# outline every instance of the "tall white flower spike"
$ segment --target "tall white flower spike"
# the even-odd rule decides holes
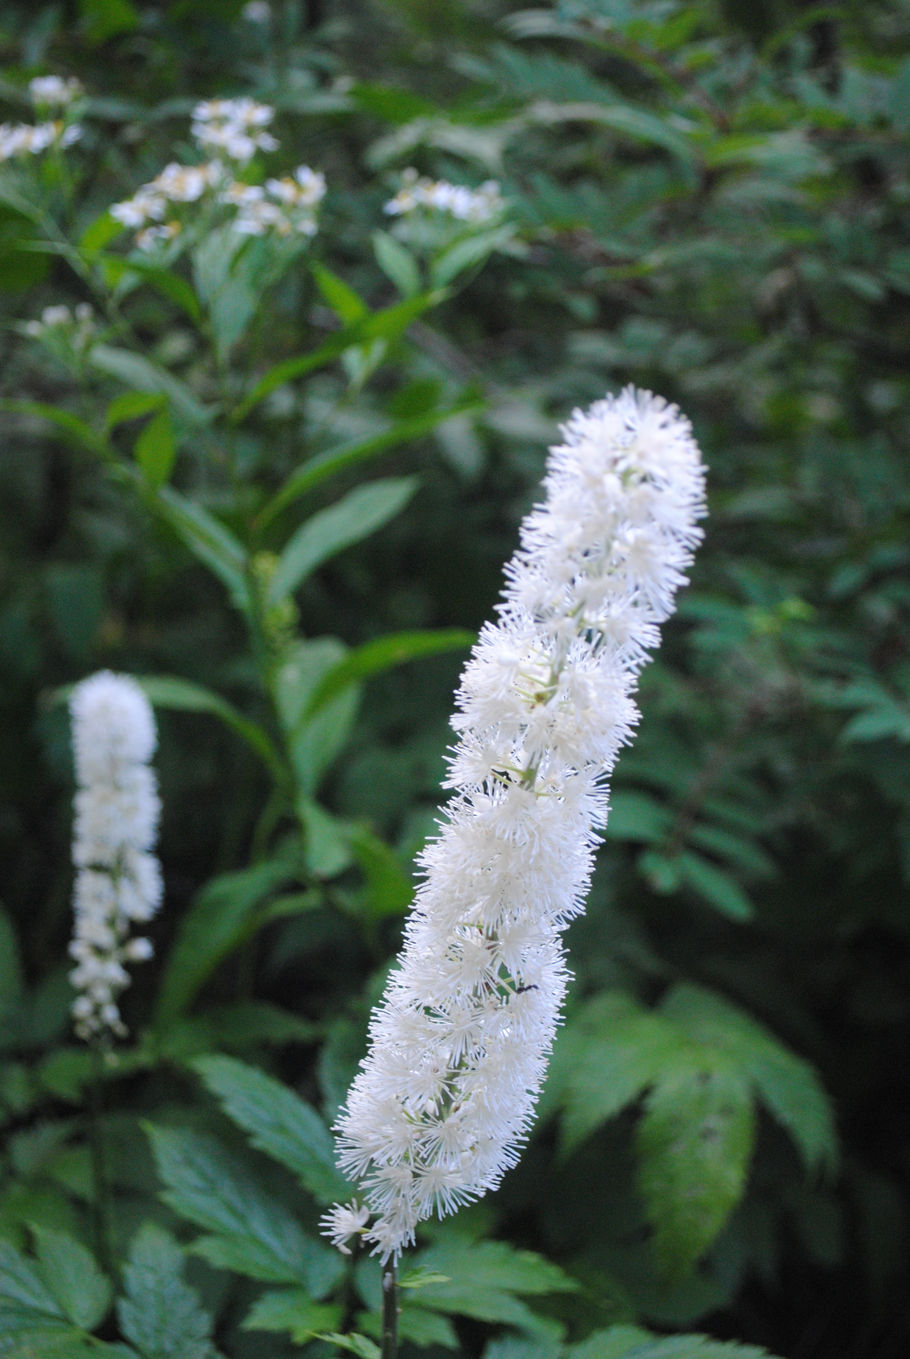
[[[72,859],[77,871],[74,892],[74,933],[69,952],[77,964],[69,976],[78,993],[72,1007],[77,1035],[86,1040],[100,1041],[127,1034],[119,1012],[118,997],[130,982],[126,964],[152,957],[152,944],[144,937],[129,937],[134,924],[150,921],[161,903],[162,887],[159,863],[153,853],[161,807],[154,774],[149,765],[157,741],[152,708],[135,680],[103,670],[78,685],[71,695],[70,706],[77,785]]]
[[[704,471],[689,423],[676,408],[650,393],[629,388],[573,415],[564,428],[564,442],[549,452],[544,499],[522,523],[519,550],[508,564],[498,621],[484,626],[462,676],[447,785],[456,790],[443,811],[438,834],[419,856],[423,877],[405,927],[403,951],[370,1022],[368,1051],[336,1123],[339,1166],[359,1188],[361,1200],[325,1214],[323,1231],[341,1248],[356,1234],[386,1263],[413,1242],[416,1225],[435,1212],[441,1217],[496,1187],[527,1139],[568,981],[561,931],[584,908],[598,835],[609,811],[607,781],[621,747],[630,741],[639,716],[632,695],[702,534],[697,522],[705,514]]]

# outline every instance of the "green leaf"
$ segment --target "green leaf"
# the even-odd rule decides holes
[[[759,1022],[718,995],[689,983],[673,987],[662,1003],[661,1012],[694,1041],[715,1052],[723,1053],[736,1064],[736,1069],[753,1083],[754,1089],[769,1110],[793,1138],[809,1171],[837,1164],[838,1144],[830,1102],[813,1066],[790,1051]]]
[[[652,1226],[655,1257],[663,1275],[676,1281],[686,1276],[717,1236],[744,1192],[755,1136],[755,1118],[749,1083],[734,1071],[706,1068],[665,1074],[648,1094],[644,1114],[637,1127],[638,1181]]]
[[[174,530],[193,554],[215,574],[228,589],[232,601],[242,612],[249,609],[249,590],[245,573],[247,559],[243,547],[234,535],[218,520],[202,507],[169,485],[150,490],[152,506]]]
[[[310,267],[318,288],[324,299],[337,315],[342,322],[349,325],[370,315],[370,309],[354,290],[342,279],[320,263],[314,261]]]
[[[345,1270],[340,1255],[324,1244],[306,1237],[286,1205],[269,1193],[215,1139],[189,1130],[151,1126],[147,1127],[160,1176],[167,1187],[162,1197],[175,1212],[211,1233],[194,1242],[192,1249],[217,1267],[234,1270],[265,1282],[304,1285],[315,1299],[325,1297]]]
[[[522,1301],[522,1297],[575,1291],[579,1285],[557,1266],[536,1253],[515,1249],[505,1242],[474,1241],[453,1237],[435,1244],[419,1255],[419,1262],[426,1270],[446,1276],[446,1280],[427,1285],[409,1299],[409,1303],[430,1310],[462,1315],[489,1322],[512,1325],[529,1332],[547,1334],[553,1327],[553,1320],[536,1314]]]
[[[353,862],[353,856],[349,841],[349,824],[329,813],[316,802],[302,794],[295,800],[295,810],[303,830],[305,839],[304,852],[306,867],[309,873],[318,878],[329,880],[344,872]]]
[[[99,1325],[109,1309],[112,1298],[112,1288],[109,1280],[101,1271],[90,1251],[72,1237],[44,1226],[35,1225],[32,1229],[35,1240],[36,1255],[43,1275],[63,1315],[80,1328],[90,1331]]]
[[[61,1318],[65,1315],[57,1299],[32,1261],[22,1255],[8,1242],[0,1239],[0,1300],[7,1303],[15,1303],[24,1308]],[[0,1355],[4,1351],[0,1344]]]
[[[162,675],[158,676],[135,676],[137,681],[154,707],[174,710],[207,713],[215,716],[250,746],[280,781],[284,773],[281,758],[266,730],[258,724],[245,717],[241,712],[220,695],[204,686],[180,677]]]
[[[320,1204],[331,1204],[350,1195],[351,1186],[335,1167],[333,1140],[330,1133],[315,1111],[289,1088],[260,1070],[230,1057],[210,1056],[198,1059],[192,1064],[229,1117],[247,1132],[253,1145],[282,1163],[295,1174]]]
[[[315,1303],[303,1289],[276,1289],[263,1292],[241,1323],[243,1329],[276,1332],[289,1332],[293,1343],[303,1345],[316,1334],[338,1326],[342,1323],[343,1310],[340,1304]]]
[[[672,824],[673,816],[667,807],[648,794],[637,791],[617,790],[612,796],[605,834],[606,838],[655,844],[663,843]]]
[[[109,432],[118,425],[140,417],[154,411],[160,411],[168,399],[162,393],[128,392],[115,397],[110,403],[105,414],[105,430]]]
[[[434,288],[442,288],[448,285],[461,273],[482,263],[495,249],[511,240],[515,234],[515,227],[509,223],[495,231],[475,232],[457,240],[432,260],[430,267],[430,279]]]
[[[703,1335],[693,1334],[657,1337],[637,1326],[619,1325],[593,1334],[579,1344],[569,1347],[565,1359],[775,1359],[760,1347],[732,1342],[720,1342]]]
[[[603,104],[590,101],[577,101],[562,103],[540,100],[529,106],[527,112],[530,122],[551,126],[567,122],[589,122],[608,127],[623,136],[660,146],[675,157],[683,168],[690,169],[695,166],[698,158],[695,147],[663,117],[633,106],[616,102]]]
[[[404,297],[413,297],[419,293],[421,284],[419,267],[413,255],[396,239],[387,232],[375,231],[372,236],[372,240],[375,256],[379,267],[395,285]]]
[[[2,398],[0,402],[0,409],[12,413],[35,417],[52,423],[75,445],[97,454],[107,452],[107,447],[104,441],[86,421],[59,407],[46,403],[14,399]]]
[[[564,1106],[560,1135],[562,1150],[568,1150],[582,1142],[595,1128],[624,1109],[667,1071],[672,1070],[690,1044],[666,1018],[645,1009],[623,992],[613,992],[589,1002],[571,1016],[557,1042],[549,1082],[555,1085],[554,1095]]]
[[[156,1224],[145,1222],[133,1238],[123,1272],[124,1296],[117,1303],[117,1314],[122,1333],[136,1348],[144,1359],[215,1359],[216,1352],[211,1341],[212,1317],[202,1308],[194,1291],[183,1279],[184,1253],[173,1238]]]
[[[364,826],[352,826],[347,832],[347,841],[366,879],[365,885],[357,899],[364,920],[375,921],[404,914],[413,898],[414,891],[411,878],[392,849]]]
[[[156,264],[133,257],[126,259],[120,255],[105,253],[99,250],[93,254],[93,261],[101,265],[107,285],[120,291],[127,290],[140,281],[145,281],[158,293],[174,303],[192,320],[198,323],[202,317],[198,299],[190,284],[180,276]]]
[[[112,38],[126,32],[131,32],[139,26],[139,17],[130,0],[79,0],[79,8],[84,34],[90,46],[98,46]]]
[[[89,352],[88,361],[98,370],[116,378],[130,389],[166,395],[174,411],[190,428],[199,428],[210,422],[213,412],[201,405],[188,386],[168,371],[145,357],[130,350],[95,344]]]
[[[216,877],[197,895],[189,909],[182,917],[175,942],[168,958],[156,1009],[155,1025],[163,1029],[189,1007],[199,990],[221,961],[257,928],[256,909],[270,894],[296,877],[296,864],[281,860],[270,860],[264,863]]]
[[[134,452],[136,461],[146,480],[153,488],[158,489],[168,481],[174,466],[177,451],[173,425],[169,409],[165,408],[145,425],[136,442]]]
[[[324,773],[350,736],[359,699],[359,691],[353,686],[341,692],[321,709],[318,719],[309,717],[307,711],[310,695],[326,673],[347,655],[347,648],[336,638],[317,638],[288,647],[285,659],[275,673],[274,685],[275,697],[299,791],[306,800],[314,794]]]
[[[294,501],[332,477],[381,453],[392,450],[431,431],[448,420],[483,408],[483,403],[473,398],[468,398],[451,406],[402,419],[390,428],[369,436],[336,446],[310,459],[291,476],[257,516],[257,524],[263,526],[271,522],[278,513]]]
[[[412,321],[430,307],[444,300],[444,292],[436,292],[409,298],[387,309],[377,312],[344,328],[316,350],[279,363],[265,375],[233,413],[232,418],[237,424],[245,419],[252,409],[275,390],[292,380],[331,362],[348,350],[373,339],[394,339],[401,335]]]
[[[67,1321],[4,1302],[0,1298],[0,1354],[5,1359],[137,1359],[135,1351],[125,1345],[109,1344],[86,1334]]]
[[[311,692],[305,712],[308,718],[312,718],[327,703],[348,686],[413,660],[428,656],[469,647],[476,640],[476,634],[460,629],[440,629],[424,631],[408,631],[389,634],[366,643],[348,653],[346,657],[326,673]]]
[[[683,881],[716,910],[730,919],[741,922],[751,919],[754,914],[753,905],[737,881],[728,873],[701,856],[690,852],[684,852],[674,857]]]
[[[294,591],[320,565],[349,546],[360,541],[382,526],[405,506],[417,488],[417,479],[413,477],[383,479],[356,487],[338,502],[308,519],[293,535],[281,554],[278,565],[269,583],[268,602],[274,606]]]

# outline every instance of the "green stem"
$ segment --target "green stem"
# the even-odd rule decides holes
[[[89,1086],[89,1112],[90,1150],[94,1187],[92,1210],[93,1220],[93,1231],[96,1253],[101,1267],[109,1276],[112,1272],[112,1254],[110,1244],[110,1188],[107,1172],[102,1124],[103,1103],[102,1094],[102,1071],[103,1055],[98,1043],[92,1043],[93,1068]]]
[[[383,1270],[382,1279],[383,1305],[382,1314],[382,1328],[381,1359],[397,1359],[398,1351],[398,1290],[395,1263],[391,1263]]]

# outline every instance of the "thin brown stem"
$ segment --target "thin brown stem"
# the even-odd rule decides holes
[[[398,1351],[398,1289],[395,1263],[391,1262],[384,1268],[382,1276],[383,1305],[382,1312],[382,1326],[381,1359],[397,1359]]]

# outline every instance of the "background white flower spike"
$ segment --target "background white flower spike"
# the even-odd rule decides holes
[[[153,955],[149,939],[129,936],[134,924],[150,921],[158,909],[162,895],[160,868],[153,851],[161,808],[154,773],[148,766],[157,742],[152,708],[135,680],[103,670],[78,685],[71,695],[70,706],[77,785],[73,853],[77,873],[74,890],[74,936],[69,951],[77,964],[69,976],[78,993],[72,1007],[77,1035],[87,1040],[104,1041],[127,1034],[119,1012],[118,997],[130,982],[126,963],[146,960]]]
[[[568,981],[561,931],[584,907],[599,830],[607,818],[607,781],[621,747],[629,742],[639,715],[631,695],[702,535],[697,521],[705,514],[703,465],[687,419],[658,396],[631,388],[574,414],[564,428],[564,442],[551,450],[544,484],[546,499],[524,520],[495,623],[485,625],[463,673],[453,725],[460,738],[449,760],[452,797],[443,812],[439,833],[420,855],[423,878],[405,928],[404,948],[369,1027],[369,1050],[336,1123],[339,1167],[358,1185],[363,1206],[338,1207],[325,1216],[324,1231],[342,1250],[350,1236],[361,1235],[385,1263],[413,1242],[416,1225],[435,1212],[441,1217],[494,1188],[517,1161],[530,1127]]]

